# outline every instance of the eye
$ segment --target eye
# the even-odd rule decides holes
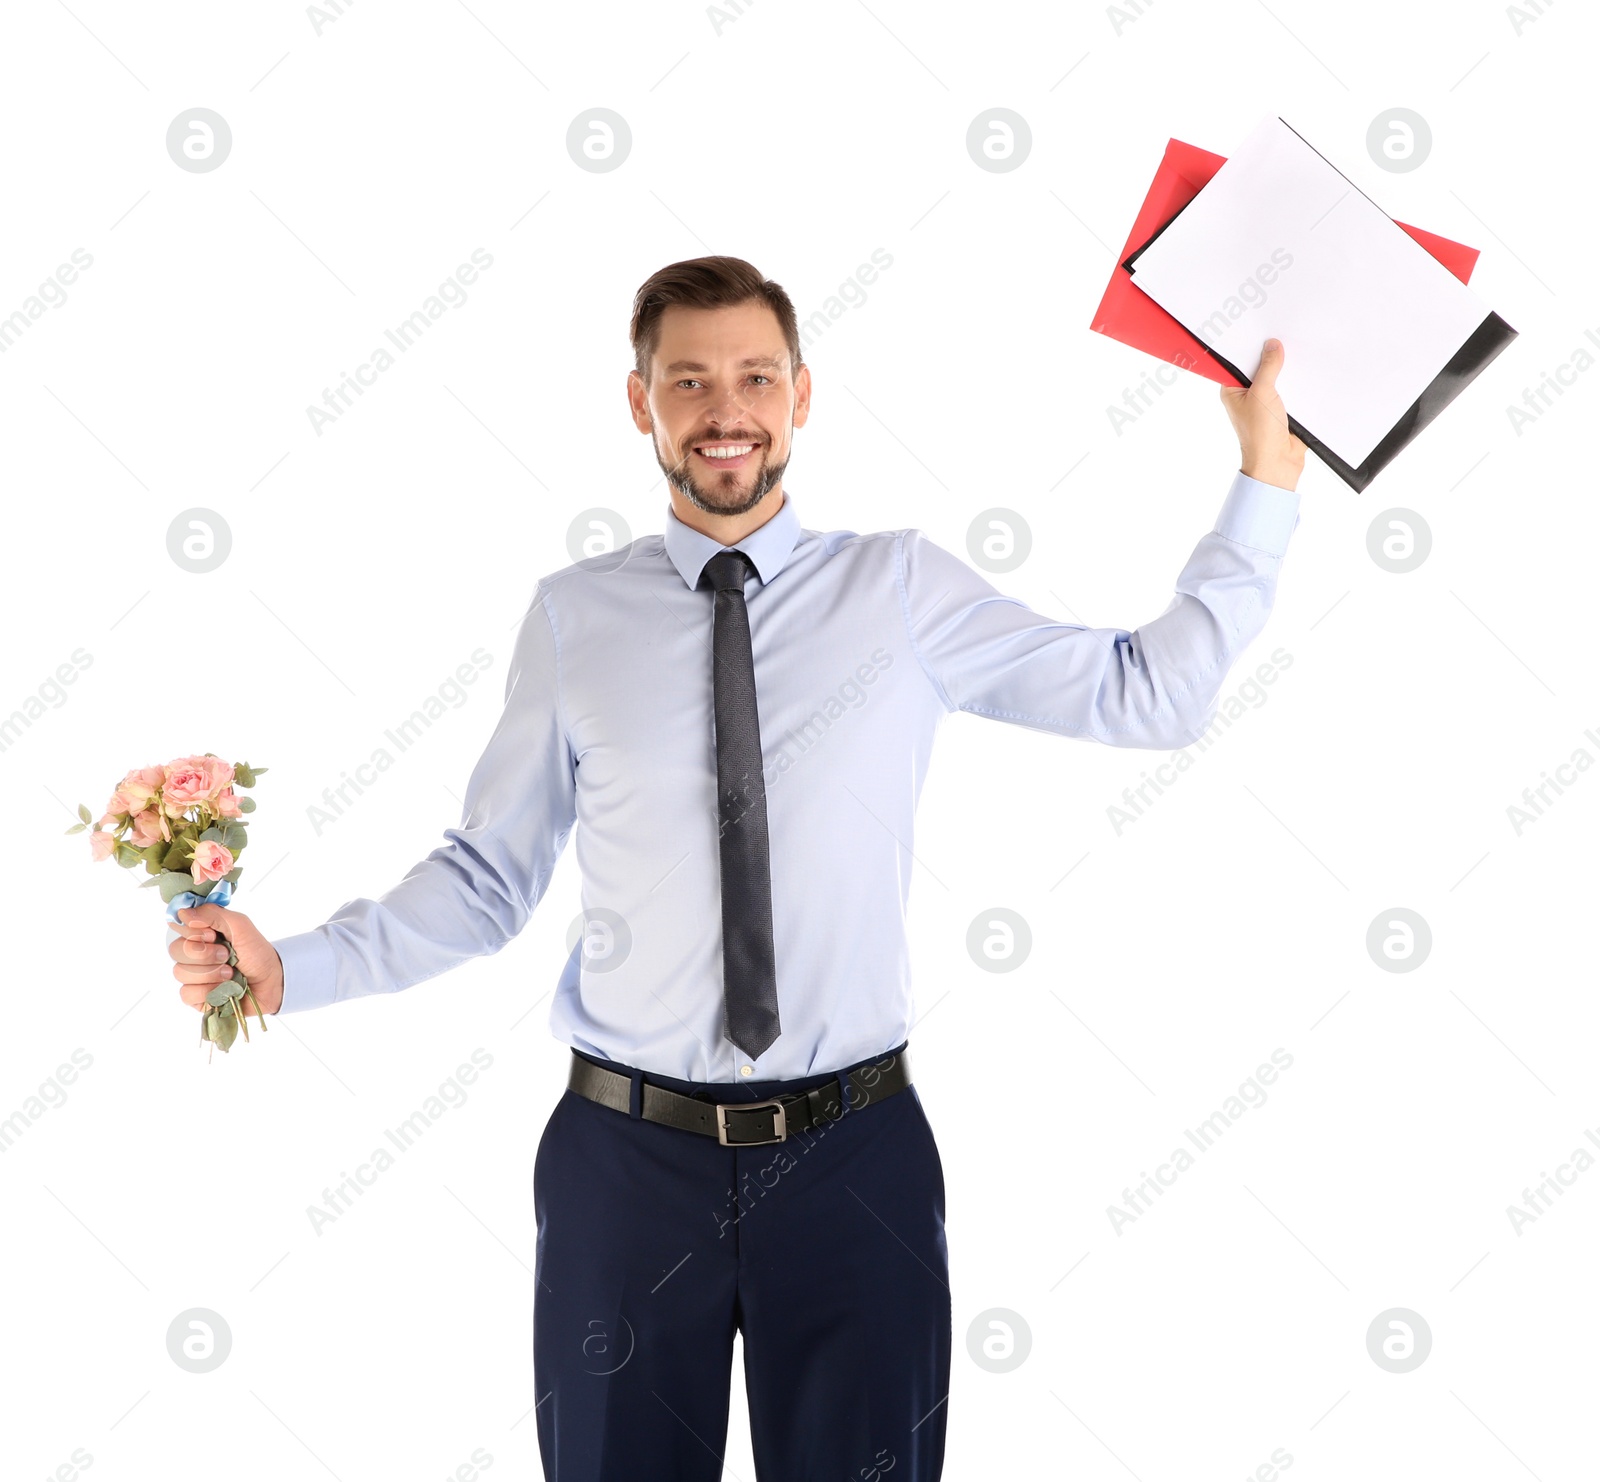
[[[750,379],[758,380],[769,381],[769,378],[758,373]]]

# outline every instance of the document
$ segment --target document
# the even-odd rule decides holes
[[[1122,264],[1194,198],[1225,162],[1225,157],[1173,138],[1168,140],[1161,160],[1113,268],[1088,328],[1225,386],[1243,386],[1244,381],[1207,350],[1183,325],[1135,286],[1132,273]],[[1470,281],[1479,250],[1401,221],[1396,223],[1464,283]],[[1332,457],[1325,449],[1318,456]]]
[[[1277,386],[1291,418],[1354,469],[1404,422],[1443,374],[1452,397],[1515,333],[1477,296],[1280,117],[1263,119],[1195,197],[1127,262],[1135,285],[1192,332],[1212,354],[1247,380],[1254,379],[1265,338],[1281,339],[1288,353]]]

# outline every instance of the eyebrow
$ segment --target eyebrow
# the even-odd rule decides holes
[[[782,362],[771,356],[750,356],[739,362],[739,368],[760,368],[782,370]],[[682,371],[705,373],[710,368],[698,362],[679,360],[664,367],[664,375]]]

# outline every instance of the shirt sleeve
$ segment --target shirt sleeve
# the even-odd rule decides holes
[[[901,532],[899,550],[901,594],[911,645],[947,712],[959,710],[1053,733],[1127,747],[1177,748],[1198,739],[1214,717],[1218,696],[1232,662],[1262,629],[1272,606],[1282,556],[1299,521],[1297,492],[1240,474],[1234,477],[1213,530],[1202,537],[1179,575],[1174,598],[1162,614],[1134,630],[1083,627],[1042,617],[1021,600],[1003,595],[962,560],[939,547],[916,528]]]
[[[542,581],[519,629],[507,678],[503,713],[467,784],[462,825],[444,830],[445,841],[381,898],[348,901],[321,927],[274,941],[283,963],[284,995],[280,1012],[295,1012],[365,995],[402,990],[476,956],[496,953],[521,931],[544,893],[575,819],[576,760],[570,748],[560,706],[557,634]]]

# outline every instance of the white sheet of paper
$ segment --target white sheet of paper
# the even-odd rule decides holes
[[[1263,119],[1198,195],[1133,262],[1133,283],[1253,381],[1264,339],[1278,337],[1287,357],[1276,385],[1291,416],[1347,463],[1358,468],[1491,310],[1280,118]]]

